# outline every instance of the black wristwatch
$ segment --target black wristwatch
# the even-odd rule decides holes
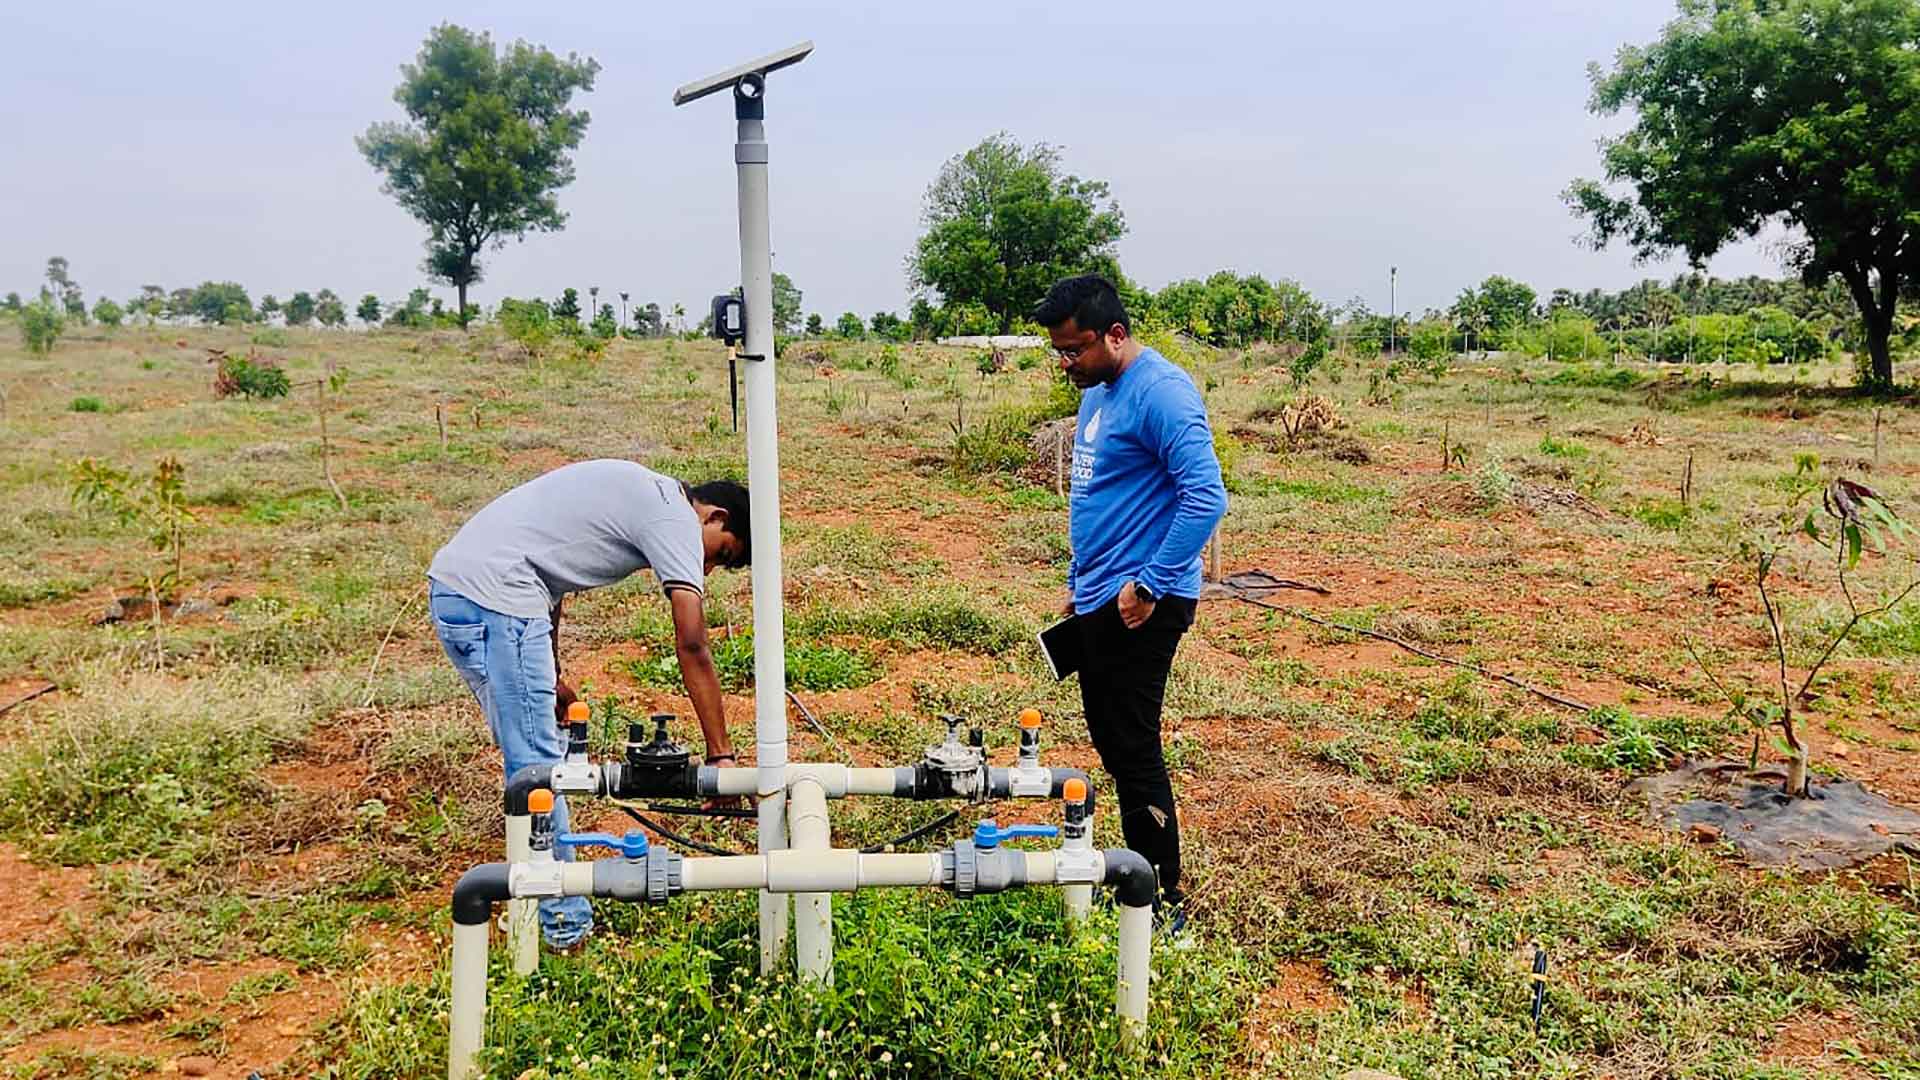
[[[1156,595],[1146,586],[1136,580],[1132,583],[1134,588],[1136,599],[1147,604],[1154,604],[1158,601]]]

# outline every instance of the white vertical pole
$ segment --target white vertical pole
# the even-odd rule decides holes
[[[481,1047],[486,1015],[487,983],[488,920],[475,925],[454,924],[451,982],[449,1061],[449,1080],[469,1080],[476,1072],[476,1058]]]
[[[1133,907],[1121,905],[1119,909],[1116,1011],[1120,1017],[1122,1041],[1128,1046],[1138,1046],[1144,1037],[1148,1011],[1152,922],[1152,910],[1150,906]]]
[[[751,545],[755,655],[756,762],[759,770],[758,849],[763,853],[787,848],[784,783],[788,749],[785,686],[778,457],[767,148],[764,123],[764,79],[748,75],[734,87],[741,279],[746,318],[746,356],[744,378],[747,409],[747,453],[752,529]],[[785,954],[789,907],[787,897],[762,891],[760,901],[761,972],[771,975]]]
[[[530,975],[538,965],[538,937],[536,927],[537,899],[515,899],[507,902],[507,930],[508,948],[515,974]],[[519,814],[506,817],[506,858],[509,863],[526,863],[531,858],[531,814]]]

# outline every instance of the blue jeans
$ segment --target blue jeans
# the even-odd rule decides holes
[[[557,668],[551,642],[552,623],[545,617],[520,619],[481,607],[454,590],[430,580],[430,610],[434,627],[447,655],[480,704],[494,740],[502,752],[507,777],[528,765],[561,763],[567,743],[555,717]],[[554,948],[568,948],[592,929],[591,903],[585,896],[543,899],[538,907],[543,936]],[[552,819],[556,835],[568,830],[568,810],[564,799],[556,798]],[[563,861],[573,858],[572,848],[560,847],[556,852]]]

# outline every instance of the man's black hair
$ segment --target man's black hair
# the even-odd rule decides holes
[[[690,499],[725,511],[727,515],[725,529],[740,541],[741,553],[738,560],[725,563],[728,568],[737,569],[747,566],[751,560],[751,514],[748,492],[745,486],[733,480],[713,480],[689,488]]]
[[[1131,333],[1130,320],[1115,286],[1106,278],[1096,273],[1065,278],[1054,284],[1033,310],[1033,320],[1049,330],[1072,318],[1079,329],[1103,335],[1116,323]]]

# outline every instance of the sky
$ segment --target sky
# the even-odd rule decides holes
[[[1079,4],[842,2],[447,4],[351,0],[317,8],[220,0],[161,5],[71,0],[0,5],[0,99],[14,103],[0,147],[0,291],[34,292],[50,255],[64,255],[90,297],[227,279],[284,298],[299,288],[398,299],[421,283],[424,229],[389,200],[353,142],[373,122],[403,118],[391,92],[430,28],[442,20],[598,60],[596,89],[576,100],[592,113],[573,184],[559,196],[568,226],[489,252],[477,302],[591,287],[697,311],[739,278],[731,110],[724,96],[673,108],[674,87],[809,37],[815,54],[771,78],[768,102],[774,264],[801,287],[807,312],[906,310],[905,259],[921,229],[921,196],[945,160],[996,132],[1060,146],[1068,171],[1107,182],[1129,225],[1118,254],[1127,274],[1150,288],[1224,268],[1296,280],[1330,303],[1360,297],[1377,310],[1445,307],[1462,288],[1496,272],[1550,288],[1616,288],[1684,269],[1678,261],[1636,266],[1627,250],[1589,251],[1559,194],[1573,178],[1598,175],[1596,141],[1627,122],[1588,115],[1586,65],[1654,36],[1673,13],[1672,0],[1213,2]],[[1767,244],[1729,249],[1708,267],[1722,276],[1781,273]]]

